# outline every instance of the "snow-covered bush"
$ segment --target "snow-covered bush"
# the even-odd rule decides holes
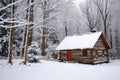
[[[53,52],[51,51],[52,52],[47,52],[46,57],[49,59],[57,59],[58,57],[58,53],[54,51]]]
[[[34,63],[35,62],[39,62],[41,51],[37,43],[36,42],[32,42],[32,43],[28,48],[28,55],[27,56],[28,62]]]
[[[55,50],[57,45],[53,44],[51,46],[50,44],[46,50],[46,57],[49,59],[57,59],[58,57],[58,51]]]

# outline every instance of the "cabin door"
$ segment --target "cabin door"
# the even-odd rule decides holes
[[[67,57],[68,61],[72,60],[72,53],[69,49],[67,52]]]

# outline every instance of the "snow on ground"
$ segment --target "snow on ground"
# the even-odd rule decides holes
[[[0,80],[120,80],[120,60],[111,60],[110,63],[107,63],[95,65],[82,64],[76,63],[65,63],[61,62],[49,61],[41,60],[41,62],[39,63],[30,63],[26,65],[20,64],[21,60],[13,60],[13,64],[12,66],[6,62],[8,61],[6,60],[0,60]]]

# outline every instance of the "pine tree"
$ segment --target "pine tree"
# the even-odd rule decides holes
[[[2,27],[3,26],[7,26],[11,24],[7,22],[3,22],[1,23],[0,24],[0,55],[5,56],[9,55],[8,54],[8,47],[9,39],[9,35],[10,29]],[[6,10],[10,8],[8,8],[6,9],[1,10],[0,13],[0,22],[4,20],[2,19],[8,19],[6,18],[10,17],[10,11],[8,10]],[[0,8],[4,7],[9,4],[11,3],[3,0],[1,0],[1,4]]]

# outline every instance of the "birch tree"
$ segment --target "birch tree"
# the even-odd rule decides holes
[[[30,11],[33,12],[33,6],[32,7],[31,9],[29,7],[30,7],[30,5],[33,5],[32,1],[29,3],[28,7],[26,7],[22,10],[15,13],[15,6],[17,4],[23,0],[18,0],[19,1],[11,0],[11,1],[9,1],[10,2],[10,4],[7,4],[4,6],[0,8],[0,11],[5,11],[7,8],[9,12],[10,9],[11,15],[6,18],[6,14],[0,14],[0,19],[2,24],[0,24],[1,27],[4,28],[10,29],[10,40],[9,40],[9,53],[8,53],[8,62],[11,64],[12,64],[12,56],[13,56],[13,52],[12,52],[13,51],[13,42],[15,41],[13,39],[14,38],[14,28],[20,27],[19,26],[23,26],[24,27],[26,25],[28,26],[29,25],[30,28],[32,26],[33,27],[33,24],[32,21],[33,21],[33,16],[32,15],[33,15],[33,13],[30,13],[28,16],[30,16],[29,19],[27,18],[29,20],[22,20],[22,19],[20,19],[18,16],[14,16],[22,12],[29,8],[30,10],[28,12]],[[31,40],[31,38],[32,36],[31,36],[33,34],[31,33],[32,32],[32,27],[31,30],[29,29],[29,32],[28,32],[29,34],[28,34],[29,35],[29,40]],[[3,3],[2,4],[4,4],[4,1],[2,0]],[[11,25],[6,25],[6,23]],[[9,3],[6,1],[6,3]],[[4,17],[7,19],[4,19]],[[29,42],[29,45],[30,45],[30,42]],[[20,7],[19,5],[18,7]],[[9,7],[11,7],[9,8]],[[22,21],[24,21],[22,22]],[[20,20],[20,21],[19,21]],[[22,21],[21,20],[22,20]],[[28,29],[27,29],[28,30]],[[31,32],[30,31],[31,31]],[[27,38],[26,38],[27,39]],[[25,42],[26,43],[26,42]],[[27,43],[28,44],[28,43]],[[27,49],[26,50],[27,50]]]
[[[25,49],[24,50],[24,64],[28,63],[27,62],[27,53],[28,45],[29,47],[32,41],[32,37],[33,29],[30,27],[33,27],[33,24],[29,25],[26,25],[25,29],[24,40]],[[33,22],[33,15],[34,11],[33,13],[34,7],[34,5],[32,5],[27,9],[26,20],[29,22]],[[35,1],[33,0],[28,0],[27,3],[29,5]],[[30,30],[30,28],[31,28],[31,29]]]

